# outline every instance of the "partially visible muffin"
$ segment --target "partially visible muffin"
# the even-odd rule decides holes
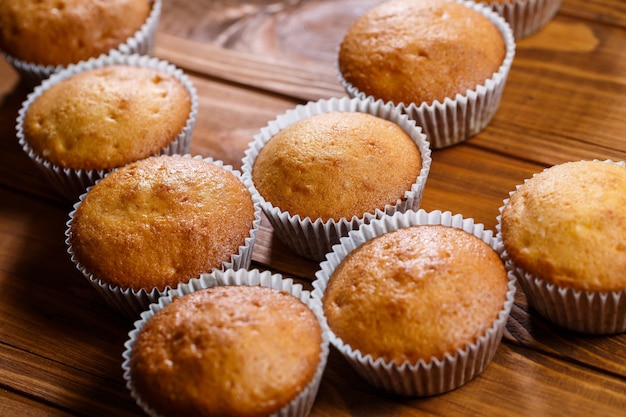
[[[25,61],[42,65],[65,66],[103,54],[123,43],[135,34],[147,20],[151,10],[151,2],[147,0],[117,0],[113,1],[91,0],[13,0],[0,2],[0,49],[10,55]]]
[[[92,0],[43,0],[39,1],[13,0],[0,2],[0,51],[22,76],[28,81],[38,83],[70,65],[116,51],[125,54],[135,54],[150,55],[153,50],[156,32],[161,10],[161,0],[116,0],[112,1]]]
[[[317,261],[322,260],[339,238],[360,225],[385,214],[418,208],[430,168],[431,154],[428,141],[416,123],[390,104],[346,97],[339,99],[321,100],[296,107],[270,122],[251,142],[243,160],[242,171],[260,193],[262,200],[262,207],[277,237],[297,254]]]
[[[561,6],[562,0],[499,0],[483,1],[473,0],[486,4],[499,14],[504,17],[511,27],[516,40],[532,35],[550,22],[556,14]]]
[[[307,415],[313,403],[326,361],[327,341],[319,316],[293,292],[257,285],[226,285],[195,290],[187,294],[162,301],[154,314],[146,318],[139,329],[131,335],[124,365],[132,394],[145,409],[163,416],[267,416],[277,412],[293,417],[303,417]]]
[[[517,189],[511,196],[502,213],[501,222],[502,239],[508,254],[515,263],[534,275],[560,286],[581,290],[602,291],[626,290],[626,246],[623,242],[626,228],[626,167],[597,161],[578,161],[556,165],[534,176]]]
[[[143,158],[162,153],[187,154],[197,111],[197,99],[195,89],[187,77],[177,68],[158,60],[140,56],[111,55],[70,68],[55,75],[42,84],[31,93],[23,105],[18,118],[18,138],[24,149],[60,191],[74,199],[105,172]]]
[[[499,344],[513,300],[515,289],[514,281],[508,276],[499,254],[501,250],[491,233],[469,219],[444,213],[419,210],[378,219],[343,238],[316,273],[313,296],[321,300],[331,333],[331,341],[362,376],[373,385],[396,394],[415,396],[439,394],[456,388],[468,382],[485,369],[490,362]]]
[[[243,258],[244,262],[236,267],[248,267],[254,233],[260,217],[258,201],[234,171],[213,161],[185,156],[160,156],[145,159],[132,163],[110,173],[88,191],[71,214],[67,234],[67,241],[72,259],[94,286],[108,297],[113,293],[124,301],[125,294],[129,296],[131,305],[137,301],[137,308],[140,312],[147,300],[133,300],[132,294],[150,293],[154,290],[161,293],[206,272],[232,265],[235,259]]]
[[[510,28],[500,16],[483,6],[472,2],[445,0],[390,0],[373,7],[358,19],[348,30],[341,42],[338,54],[338,69],[340,80],[350,95],[378,99],[400,105],[422,126],[435,149],[457,143],[482,130],[495,114],[505,80],[513,58],[515,45]]]
[[[442,102],[447,97],[454,98],[456,94],[464,94],[492,77],[502,64],[506,51],[504,38],[496,26],[482,14],[460,3],[443,0],[393,0],[381,4],[368,11],[351,26],[341,42],[339,53],[339,69],[343,77],[356,88],[376,98],[397,103],[431,103],[435,100]]]
[[[626,331],[626,277],[623,272],[626,268],[626,247],[623,242],[626,231],[626,166],[608,161],[578,161],[564,163],[550,167],[528,179],[513,192],[502,208],[498,226],[500,238],[510,259],[508,267],[515,272],[531,304],[543,315],[557,324],[574,330],[591,333],[611,333]]]
[[[397,203],[419,176],[422,165],[420,151],[410,136],[395,123],[367,113],[351,112],[329,112],[302,119],[285,128],[272,137],[260,151],[252,168],[252,181],[263,198],[282,210],[301,217],[321,220],[361,217],[365,214]]]

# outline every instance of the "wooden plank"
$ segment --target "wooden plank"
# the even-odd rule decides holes
[[[334,62],[337,46],[349,25],[368,9],[382,0],[322,0],[215,2],[211,4],[209,14],[205,3],[170,0],[164,2],[160,30],[166,33],[231,50],[238,51],[279,61],[297,64],[302,68],[321,63]],[[192,21],[193,25],[180,24]]]
[[[5,416],[41,417],[69,417],[73,415],[56,407],[43,404],[19,394],[20,393],[14,393],[5,389],[0,389],[0,397],[3,399],[0,402],[0,415]]]
[[[347,366],[341,366],[335,362],[334,351],[331,355],[331,361],[320,389],[320,395],[312,415],[336,416],[412,416],[435,415],[458,416],[478,415],[493,416],[581,416],[596,415],[598,404],[602,404],[605,415],[621,415],[626,405],[626,379],[597,374],[594,370],[570,364],[523,348],[502,344],[493,361],[481,375],[461,388],[438,396],[414,399],[399,398],[383,394],[370,387]],[[351,381],[348,387],[341,381]]]
[[[209,78],[191,75],[192,80],[198,92],[199,100],[199,107],[198,116],[192,137],[191,150],[192,154],[219,159],[239,169],[244,153],[255,134],[271,120],[296,105],[297,101],[279,96],[263,93],[254,89],[231,84],[225,84]]]
[[[568,15],[592,21],[600,22],[604,25],[613,25],[626,28],[626,3],[620,0],[565,0],[561,6],[559,14],[564,15]]]
[[[626,38],[626,29],[609,27],[558,20],[534,37],[519,41],[516,55],[498,112],[490,126],[483,132],[470,141],[474,145],[488,148],[496,152],[519,156],[547,165],[558,163],[568,160],[602,158],[624,159],[626,155],[621,145],[626,124],[626,80],[623,76],[626,71],[626,50],[621,39]]]
[[[113,380],[94,374],[86,372],[82,369],[71,367],[59,362],[52,361],[46,358],[8,346],[2,346],[0,353],[0,362],[9,365],[0,367],[0,379],[4,385],[10,385],[11,391],[18,393],[28,398],[33,398],[43,403],[53,404],[61,410],[74,415],[81,415],[97,417],[118,416],[139,416],[144,414],[135,403],[120,378]]]
[[[626,349],[626,334],[599,336],[585,335],[559,328],[541,317],[534,311],[529,311],[529,307],[525,304],[526,300],[520,301],[523,296],[521,291],[512,312],[507,327],[507,334],[504,338],[509,342],[516,343],[537,352],[543,352],[549,355],[577,363],[583,364],[592,369],[600,370],[604,373],[621,378],[626,378],[626,357],[622,355],[614,355],[610,353]]]
[[[304,69],[300,66],[265,58],[261,56],[253,55],[198,42],[163,33],[158,34],[155,55],[172,63],[191,73],[196,72],[205,76],[263,90],[272,93],[306,101],[326,97],[336,96],[343,91],[337,79],[328,67],[311,65]]]
[[[534,163],[518,160],[469,145],[464,144],[456,147],[439,150],[433,153],[433,161],[422,199],[422,208],[429,211],[434,210],[450,211],[456,214],[461,214],[465,217],[473,218],[475,222],[484,224],[487,229],[495,230],[496,220],[504,199],[508,197],[510,191],[514,190],[516,185],[542,167]]]

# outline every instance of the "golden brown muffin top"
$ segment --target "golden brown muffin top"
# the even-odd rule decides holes
[[[64,66],[94,57],[116,48],[134,35],[148,19],[152,6],[149,0],[27,0],[0,1],[0,48],[8,54],[23,61],[41,65]]]
[[[25,114],[23,125],[25,140],[39,157],[64,168],[95,170],[111,169],[157,153],[180,134],[187,122],[191,109],[191,97],[185,87],[173,76],[149,68],[121,65],[113,65],[76,74],[52,86],[35,99]]]
[[[298,299],[286,293],[260,286],[226,286],[197,291],[176,299],[149,319],[139,333],[133,348],[130,360],[131,378],[139,394],[150,406],[167,416],[235,416],[239,417],[266,416],[285,406],[299,394],[314,377],[319,361],[322,339],[321,328],[313,312]]]
[[[250,193],[241,181],[230,172],[207,161],[177,156],[161,156],[138,161],[110,173],[89,191],[76,211],[71,225],[69,238],[76,258],[87,270],[103,281],[122,288],[145,289],[172,287],[213,269],[222,267],[222,262],[231,262],[231,255],[236,254],[253,228],[254,208]]]
[[[532,177],[515,191],[504,208],[501,219],[501,230],[503,242],[508,253],[516,264],[535,276],[557,285],[581,290],[600,291],[626,290],[626,245],[623,240],[626,235],[626,168],[612,163],[593,161],[578,161],[556,165]]]
[[[374,359],[380,358],[400,364],[406,361],[414,364],[421,359],[428,362],[433,356],[441,360],[446,352],[452,354],[474,342],[491,327],[504,306],[508,285],[506,271],[497,253],[483,241],[460,229],[438,225],[408,227],[383,234],[363,244],[348,255],[330,277],[323,299],[323,305],[330,329],[347,344],[364,355],[371,354]]]
[[[454,99],[456,94],[465,94],[468,89],[473,90],[494,75],[503,62],[506,51],[504,39],[496,26],[480,13],[462,4],[444,0],[393,0],[378,5],[366,13],[349,29],[341,43],[339,55],[339,68],[345,80],[364,93],[383,100],[406,104],[438,101],[442,102],[447,97]]]
[[[266,143],[255,160],[252,171],[254,185],[265,200],[284,211],[313,219],[321,218],[325,221],[331,219],[362,217],[365,213],[384,208],[388,204],[396,204],[418,179],[422,164],[420,150],[410,136],[394,123],[370,114],[354,112],[331,112],[309,117],[299,121],[280,131]]]

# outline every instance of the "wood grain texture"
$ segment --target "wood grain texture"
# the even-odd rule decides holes
[[[132,323],[108,308],[68,259],[64,242],[65,223],[72,203],[58,197],[15,142],[16,113],[32,87],[21,84],[15,72],[0,57],[0,415],[49,416],[143,416],[124,386],[121,373],[121,352]],[[519,41],[515,59],[497,115],[485,130],[461,145],[435,152],[421,207],[460,213],[494,229],[501,201],[522,181],[547,166],[569,160],[592,159],[626,160],[626,48],[626,3],[621,0],[565,0],[555,19],[539,33]],[[376,0],[208,1],[165,0],[155,54],[181,67],[192,79],[200,97],[200,110],[192,142],[192,153],[221,159],[237,168],[252,136],[279,114],[305,101],[345,95],[335,76],[334,60],[338,41],[349,24]],[[593,338],[559,329],[537,316],[519,289],[502,344],[485,372],[465,386],[446,394],[427,398],[397,398],[377,391],[363,381],[334,348],[311,416],[460,416],[475,415],[548,416],[626,415],[626,334]],[[309,286],[319,265],[294,255],[274,235],[270,224],[264,220],[253,252],[253,267],[280,272]]]
[[[15,393],[4,390],[2,392],[2,402],[0,402],[0,415],[5,416],[17,416],[40,417],[70,417],[76,415],[69,412],[66,412],[55,407],[49,406]]]

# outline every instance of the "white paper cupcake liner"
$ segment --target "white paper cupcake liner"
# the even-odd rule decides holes
[[[410,190],[406,191],[403,199],[398,201],[395,205],[389,205],[372,213],[364,213],[363,217],[344,218],[336,220],[332,219],[325,222],[320,219],[305,218],[282,211],[261,196],[263,210],[279,239],[296,253],[304,257],[318,261],[324,259],[324,255],[331,250],[333,244],[338,242],[340,237],[347,235],[348,231],[356,229],[361,225],[386,214],[418,209],[431,165],[431,151],[426,137],[415,123],[391,104],[385,104],[381,101],[366,100],[345,98],[335,98],[313,102],[298,106],[273,120],[255,136],[244,155],[242,170],[244,176],[251,178],[253,165],[262,147],[278,132],[299,120],[319,114],[337,111],[369,113],[398,124],[412,139],[417,145],[421,154],[422,166],[420,173]]]
[[[405,362],[401,364],[391,361],[387,362],[380,358],[375,359],[369,354],[364,354],[345,343],[330,330],[330,341],[343,355],[358,373],[373,386],[396,395],[407,396],[428,396],[440,394],[457,388],[467,383],[483,371],[492,360],[499,346],[514,300],[516,289],[514,276],[508,275],[508,290],[501,310],[491,327],[473,343],[458,351],[446,354],[443,359],[432,358],[427,361],[421,360],[416,363]],[[458,228],[472,234],[487,243],[499,254],[503,251],[502,245],[494,238],[492,230],[485,230],[482,224],[474,223],[473,219],[438,211],[428,212],[421,210],[396,214],[375,220],[356,231],[351,231],[348,237],[342,238],[339,244],[333,247],[333,251],[326,256],[326,260],[321,263],[314,282],[312,296],[321,303],[332,273],[349,253],[367,241],[385,233],[402,228],[417,225],[443,225]]]
[[[48,89],[54,85],[78,73],[86,71],[113,65],[126,65],[149,68],[171,75],[181,83],[188,92],[191,98],[191,106],[190,113],[184,127],[174,140],[160,150],[157,154],[162,155],[184,154],[189,153],[193,130],[195,125],[199,106],[197,92],[191,81],[182,70],[166,61],[144,55],[125,55],[118,52],[112,52],[111,54],[88,60],[75,65],[71,65],[44,81],[29,94],[23,103],[18,113],[16,129],[18,141],[21,147],[59,193],[71,201],[75,201],[77,197],[111,170],[91,170],[64,168],[50,162],[35,153],[25,138],[23,124],[25,116],[31,104]]]
[[[109,53],[117,51],[123,54],[128,54],[151,55],[154,49],[156,33],[161,13],[162,5],[162,0],[153,0],[152,4],[152,8],[147,20],[137,32],[116,48],[109,51]],[[23,79],[32,84],[38,84],[49,77],[53,74],[63,70],[66,66],[60,65],[56,66],[50,65],[42,65],[26,62],[10,55],[3,53],[8,62],[15,68]]]
[[[495,3],[483,2],[500,15],[508,22],[511,27],[515,39],[520,39],[528,36],[536,32],[547,24],[555,15],[561,6],[562,0],[520,0],[507,3]]]
[[[140,289],[122,288],[116,285],[112,285],[91,273],[75,256],[74,249],[70,242],[69,237],[72,222],[76,211],[92,187],[89,187],[86,192],[82,194],[74,205],[66,224],[65,241],[70,259],[92,286],[109,305],[124,315],[132,318],[136,317],[152,303],[156,302],[159,297],[169,292],[171,288],[167,287],[162,290],[154,289]],[[234,169],[229,165],[224,165],[222,161],[187,154],[181,156],[197,159],[202,159],[225,169],[232,173],[241,180],[249,191],[254,205],[255,214],[251,230],[243,245],[238,248],[238,252],[232,255],[230,261],[223,263],[221,270],[231,269],[235,270],[248,268],[251,262],[253,250],[261,220],[261,202],[259,194],[251,185],[250,180],[241,176],[240,172]]]
[[[149,415],[153,417],[160,416],[141,397],[135,389],[130,372],[130,359],[133,347],[138,334],[146,322],[165,306],[171,303],[174,297],[180,297],[199,290],[216,286],[237,285],[261,286],[280,290],[290,294],[302,301],[313,311],[322,329],[322,342],[318,365],[314,377],[302,392],[287,405],[270,416],[273,417],[306,417],[312,409],[327,362],[329,351],[329,330],[319,302],[311,297],[309,291],[304,290],[300,284],[295,283],[290,279],[286,279],[278,274],[273,274],[268,271],[262,272],[255,270],[240,270],[215,271],[209,274],[205,274],[173,290],[167,295],[160,298],[157,303],[150,305],[148,309],[141,314],[141,318],[135,322],[135,328],[129,334],[129,338],[125,344],[122,367],[127,387],[139,406]]]
[[[488,18],[498,29],[504,38],[506,49],[505,57],[497,72],[483,84],[477,85],[475,89],[466,91],[465,94],[458,94],[454,97],[445,98],[443,102],[436,100],[431,103],[394,103],[420,126],[428,138],[433,150],[444,148],[460,143],[483,130],[491,121],[499,107],[504,88],[515,54],[515,43],[512,30],[508,23],[498,14],[485,5],[465,0],[449,0],[463,4],[479,12]],[[375,100],[378,99],[359,90],[346,80],[337,67],[337,73],[341,84],[350,96],[365,99]]]
[[[510,275],[516,277],[526,296],[529,304],[542,316],[557,326],[570,330],[582,333],[600,335],[606,335],[626,332],[626,290],[618,291],[586,291],[555,285],[528,272],[516,265],[504,249],[501,256]],[[501,221],[502,213],[511,198],[506,198],[499,210],[496,228],[497,232],[496,237],[499,244],[503,245]],[[605,159],[604,163],[614,163],[621,166],[626,166],[625,161],[616,162]],[[516,190],[522,186],[517,185]]]
[[[507,268],[518,280],[531,306],[540,314],[554,324],[560,327],[582,333],[601,335],[613,334],[626,332],[626,291],[595,292],[576,290],[552,284],[538,278],[516,266],[510,259],[507,263]]]

